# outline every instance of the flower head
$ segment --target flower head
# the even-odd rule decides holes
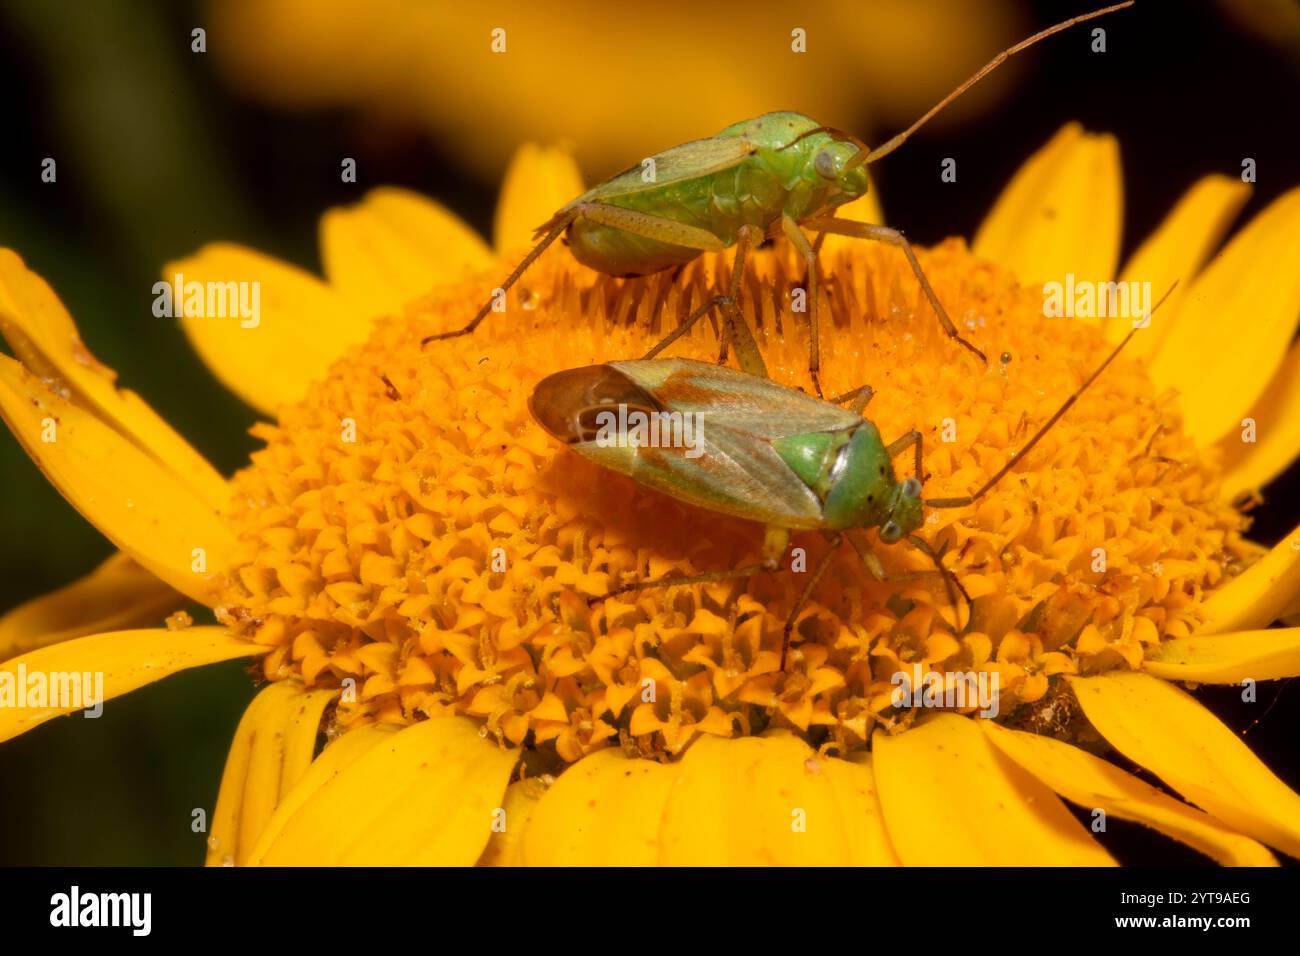
[[[445,214],[410,196],[385,192],[325,221],[330,287],[242,251],[213,247],[174,268],[194,277],[265,278],[278,312],[252,336],[189,315],[185,327],[235,389],[276,412],[256,433],[266,444],[227,486],[132,395],[111,389],[50,291],[12,256],[4,260],[4,330],[24,364],[0,362],[4,417],[61,489],[146,569],[213,608],[221,626],[23,638],[30,649],[2,670],[88,657],[112,672],[114,693],[202,661],[255,654],[268,684],[241,725],[223,784],[210,858],[214,862],[1109,862],[1111,858],[1056,797],[1142,821],[1227,863],[1271,860],[1259,842],[1300,852],[1300,799],[1174,682],[1267,679],[1300,672],[1297,629],[1264,630],[1300,593],[1300,555],[1285,544],[1269,554],[1246,539],[1248,519],[1229,501],[1286,462],[1270,448],[1248,456],[1214,443],[1243,410],[1271,409],[1283,437],[1297,428],[1291,383],[1226,380],[1215,404],[1191,398],[1178,355],[1212,311],[1232,307],[1254,316],[1240,349],[1274,369],[1300,308],[1300,289],[1255,266],[1252,251],[1300,230],[1300,196],[1292,192],[1257,217],[1152,325],[1154,342],[1116,360],[991,493],[966,508],[924,508],[919,535],[972,599],[955,603],[925,552],[868,536],[888,575],[877,581],[854,550],[839,551],[794,622],[793,653],[781,669],[782,628],[828,544],[817,534],[795,534],[794,566],[742,579],[610,593],[622,584],[753,564],[764,542],[759,526],[682,504],[592,464],[550,439],[527,412],[531,387],[555,370],[643,354],[715,287],[728,262],[704,256],[681,274],[631,282],[595,276],[558,251],[546,255],[477,335],[421,346],[427,335],[458,327],[499,281],[500,267]],[[924,438],[925,498],[964,496],[1001,468],[1098,366],[1119,331],[1106,323],[1044,317],[1046,282],[1075,262],[1082,281],[1108,281],[1115,266],[1104,235],[1088,234],[1066,255],[1084,224],[1075,172],[1085,169],[1092,194],[1119,195],[1111,143],[1070,126],[1025,168],[969,251],[956,239],[923,254],[921,264],[956,321],[994,360],[986,368],[944,336],[901,257],[889,249],[831,240],[823,251],[823,382],[829,395],[872,384],[868,415],[888,440],[917,428]],[[809,389],[798,259],[780,247],[751,256],[743,307],[775,380]],[[1156,286],[1198,270],[1242,193],[1207,180],[1126,268]],[[1089,751],[1100,737],[1201,809],[1134,779]],[[547,212],[519,189],[505,205],[505,234]],[[719,342],[706,324],[673,345],[678,354],[714,359]],[[515,174],[564,184],[563,163],[529,152]],[[59,712],[51,708],[0,725],[8,736]],[[899,698],[899,673],[926,685],[930,698]],[[35,437],[51,418],[66,437],[44,444]],[[960,695],[973,681],[992,696]],[[333,742],[316,755],[317,728]]]

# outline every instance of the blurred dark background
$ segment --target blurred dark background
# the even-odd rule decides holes
[[[217,239],[237,241],[319,273],[315,226],[320,213],[382,184],[402,185],[435,197],[487,235],[510,128],[475,162],[474,128],[464,123],[479,105],[508,127],[518,79],[485,78],[466,68],[415,103],[382,93],[353,103],[308,69],[277,82],[248,67],[251,54],[218,53],[215,44],[271,48],[264,66],[313,30],[287,16],[261,23],[256,4],[155,0],[0,0],[0,129],[0,244],[15,249],[64,298],[90,348],[228,475],[243,464],[255,444],[246,432],[256,415],[222,388],[193,354],[179,329],[151,317],[152,287],[164,263]],[[1300,5],[1293,2],[1139,0],[1138,7],[1106,20],[1108,53],[1090,54],[1086,26],[1017,57],[991,82],[872,170],[890,222],[922,244],[973,231],[1018,164],[1070,118],[1119,136],[1125,168],[1125,258],[1189,186],[1209,171],[1238,175],[1243,156],[1258,160],[1258,182],[1240,223],[1300,181]],[[184,673],[111,704],[98,721],[56,720],[0,748],[0,864],[196,864],[203,859],[203,837],[190,832],[191,809],[212,808],[227,747],[253,686],[239,663]],[[879,142],[1010,41],[1100,2],[943,2],[923,11],[944,18],[938,30],[923,18],[916,23],[924,70],[938,77],[919,90],[912,54],[893,72],[883,63],[876,85],[838,75],[791,78],[789,97],[752,110],[800,109]],[[110,554],[109,544],[61,499],[6,433],[0,443],[0,611],[73,580]],[[625,99],[600,107],[609,139],[578,153],[591,182],[641,157],[639,116],[672,112],[684,142],[720,127],[653,93],[619,88],[620,72],[592,83],[581,46],[558,49],[537,79],[569,113],[609,85]],[[1259,705],[1243,705],[1233,689],[1202,689],[1203,699],[1291,786],[1300,788],[1300,760],[1293,742],[1300,719],[1300,693],[1287,682],[1261,685]],[[555,18],[594,17],[585,38],[600,47],[598,62],[659,61],[663,39],[612,26],[581,2],[555,6]],[[681,41],[714,49],[764,76],[763,99],[782,89],[781,60],[739,36],[710,28]],[[1255,538],[1271,545],[1300,520],[1300,470],[1294,468],[1275,483],[1256,521]],[[846,34],[907,27],[907,6],[884,2],[853,4],[836,29]],[[1203,858],[1118,822],[1122,858],[1199,863]],[[387,1],[354,12],[395,18],[373,26],[384,37],[400,36],[406,14],[437,23],[438,6]],[[449,45],[458,29],[480,38],[514,11],[489,3],[448,15]],[[545,120],[520,105],[522,134],[545,137]],[[358,158],[360,183],[339,182],[339,157]],[[939,185],[939,163],[947,155],[958,158],[958,182]],[[816,45],[825,34],[812,29],[803,71],[819,71]],[[191,29],[209,25],[207,54],[191,53]],[[57,158],[58,183],[40,182],[40,162]],[[775,47],[787,49],[790,24],[777,20]],[[748,18],[753,5],[735,3],[731,16]],[[573,134],[557,121],[556,140]]]

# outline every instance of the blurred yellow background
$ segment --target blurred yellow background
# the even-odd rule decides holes
[[[740,119],[789,108],[866,136],[910,122],[1000,49],[1019,39],[1027,24],[1020,5],[959,0],[822,0],[816,4],[663,2],[615,4],[598,0],[457,4],[394,0],[213,0],[208,5],[211,47],[225,78],[242,94],[284,109],[356,106],[374,121],[418,123],[466,168],[494,183],[520,141],[566,142],[574,148],[584,171],[601,176],[669,146],[708,135]],[[957,107],[967,118],[989,108],[1010,78],[994,76]],[[806,53],[793,52],[801,29]]]

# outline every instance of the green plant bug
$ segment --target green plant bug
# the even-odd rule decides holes
[[[914,430],[888,444],[863,413],[874,391],[867,385],[832,400],[820,399],[765,378],[702,361],[677,358],[610,362],[560,371],[540,380],[529,397],[530,413],[547,432],[585,458],[687,504],[763,524],[766,530],[761,563],[740,568],[622,585],[609,593],[738,578],[778,569],[794,530],[823,531],[832,545],[802,591],[785,625],[781,656],[783,671],[796,617],[817,586],[839,544],[847,538],[874,578],[890,580],[878,558],[853,532],[875,527],[882,542],[906,541],[929,555],[955,603],[954,587],[971,603],[959,581],[943,564],[943,556],[915,533],[924,523],[924,508],[957,508],[972,504],[999,483],[1037,444],[1118,355],[1140,327],[1136,325],[1007,463],[971,494],[952,498],[922,498],[924,471],[922,433]],[[916,473],[900,481],[892,460],[911,447]]]
[[[809,328],[809,373],[820,396],[817,252],[825,234],[886,242],[900,248],[947,335],[986,362],[983,352],[961,336],[926,277],[907,238],[894,228],[834,218],[837,208],[867,192],[866,166],[894,151],[942,109],[1015,53],[1071,26],[1133,5],[1128,0],[1058,23],[1001,52],[912,125],[873,150],[858,138],[795,112],[775,112],[733,124],[712,137],[670,148],[600,183],[560,209],[536,230],[537,243],[465,327],[425,338],[423,343],[472,333],[547,247],[562,237],[578,262],[611,276],[642,276],[683,266],[703,253],[736,247],[729,287],[701,305],[644,357],[653,358],[707,314],[720,312],[723,359],[730,342],[743,369],[758,375],[766,374],[762,356],[738,306],[747,251],[768,238],[786,237],[805,262]],[[812,244],[804,234],[804,227],[819,234]]]

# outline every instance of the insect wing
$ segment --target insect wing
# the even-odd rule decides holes
[[[768,442],[706,421],[697,424],[690,447],[651,446],[634,448],[605,446],[593,441],[570,447],[600,465],[630,476],[640,484],[687,503],[740,518],[792,528],[815,528],[821,524],[821,504],[814,493],[792,472]]]
[[[612,362],[608,364],[636,383],[664,409],[696,416],[707,428],[718,427],[768,441],[795,435],[843,430],[860,424],[862,419],[851,411],[763,378],[712,363],[683,359],[657,359]]]
[[[644,161],[626,169],[594,187],[569,205],[585,201],[601,201],[648,190],[676,182],[710,175],[735,166],[756,152],[758,147],[747,140],[737,137],[703,139],[686,143],[666,150],[649,158],[653,163],[652,168]],[[646,175],[653,168],[653,176]]]

